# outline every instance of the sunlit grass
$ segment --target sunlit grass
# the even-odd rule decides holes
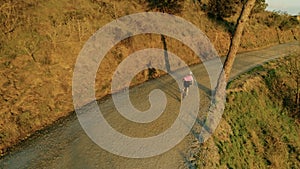
[[[284,70],[287,70],[280,64],[285,60],[281,59],[277,64],[271,63],[252,71],[248,74],[244,75],[229,84],[229,91],[231,91],[228,96],[229,100],[223,117],[230,124],[232,132],[230,136],[230,141],[223,141],[215,136],[215,142],[218,147],[221,158],[219,164],[231,168],[300,168],[300,137],[299,139],[300,128],[295,121],[297,120],[289,115],[291,115],[288,108],[284,107],[283,100],[275,96],[274,92],[278,95],[284,96],[287,91],[271,91],[277,89],[274,88],[275,80],[280,80],[280,78],[287,80]],[[243,90],[233,90],[242,84],[246,81],[253,82],[243,86]],[[254,78],[258,76],[260,78]],[[275,75],[277,78],[273,78]]]

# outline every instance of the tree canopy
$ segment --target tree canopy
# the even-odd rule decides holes
[[[148,8],[151,10],[156,10],[160,12],[172,14],[180,13],[182,10],[182,4],[181,4],[183,0],[147,0],[148,4]]]
[[[247,1],[243,0],[209,0],[207,10],[208,14],[217,18],[225,18],[230,17],[237,13],[239,8],[242,8],[243,4]],[[255,6],[253,7],[252,12],[253,12],[257,13],[265,10],[267,6],[267,4],[265,0],[256,0]]]

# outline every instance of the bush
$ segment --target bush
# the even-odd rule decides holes
[[[297,19],[297,18],[290,16],[288,19],[284,20],[280,23],[279,28],[282,30],[287,30],[292,28],[300,24],[298,20]]]
[[[213,16],[220,19],[221,18],[225,18],[229,17],[233,15],[237,12],[237,8],[240,3],[240,0],[209,0],[207,10],[209,11],[207,11],[210,16]]]
[[[265,1],[266,0],[256,0],[256,3],[253,9],[252,10],[253,13],[259,13],[265,11],[265,9],[266,9],[268,5]]]
[[[179,13],[182,11],[182,7],[181,2],[182,4],[183,0],[147,0],[148,4],[148,8],[151,10],[157,10],[164,13],[174,14]]]
[[[207,11],[210,16],[213,16],[219,19],[222,18],[227,18],[232,16],[237,13],[239,8],[242,8],[242,5],[247,1],[243,0],[209,0],[207,8]],[[256,0],[256,2],[254,7],[252,10],[253,13],[257,13],[261,12],[265,10],[267,6],[267,2],[266,4],[265,0]]]

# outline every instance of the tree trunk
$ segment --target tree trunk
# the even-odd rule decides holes
[[[218,83],[215,90],[215,99],[218,99],[218,97],[223,97],[221,96],[222,94],[220,93],[224,93],[226,89],[227,83],[229,79],[233,64],[236,57],[237,52],[239,48],[241,39],[244,29],[245,25],[247,22],[249,18],[251,12],[255,4],[256,0],[248,0],[243,6],[243,8],[237,22],[236,28],[232,39],[231,40],[230,48],[223,66],[223,69],[218,80]],[[217,102],[216,100],[213,102]]]
[[[226,81],[228,81],[232,67],[234,61],[236,56],[236,54],[239,48],[242,35],[245,25],[249,18],[251,11],[255,4],[256,0],[248,0],[245,5],[244,5],[240,16],[238,20],[235,32],[233,38],[232,37],[230,48],[228,53],[223,67],[225,72]]]
[[[280,36],[280,34],[279,30],[280,32],[279,28],[275,28],[276,30],[278,41],[279,44],[282,44]]]
[[[226,90],[227,83],[230,76],[230,73],[239,47],[244,27],[246,23],[255,4],[256,0],[248,0],[243,6],[242,12],[241,13],[238,19],[235,31],[232,39],[231,40],[230,48],[228,53],[224,64],[223,69],[219,77],[217,85],[215,89],[214,96],[210,105],[207,118],[204,125],[203,124],[202,129],[198,139],[200,143],[205,142],[216,128],[218,125],[222,117],[223,112],[225,108]]]

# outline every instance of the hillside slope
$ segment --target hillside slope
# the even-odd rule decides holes
[[[26,0],[15,1],[5,0],[0,2],[1,9],[0,64],[0,155],[4,152],[6,148],[11,146],[26,138],[36,131],[45,127],[60,118],[68,115],[73,111],[71,87],[71,81],[73,73],[73,69],[76,58],[84,43],[95,31],[116,18],[133,13],[147,11],[147,3],[143,0],[123,1],[115,0],[111,1],[105,0],[52,0],[48,1],[36,0]],[[110,86],[111,76],[117,65],[132,52],[149,47],[163,48],[160,35],[146,35],[134,36],[122,42],[114,47],[109,53],[99,69],[96,80],[96,97],[100,98],[110,93]],[[240,51],[244,51],[290,41],[299,37],[299,29],[279,30],[257,21],[264,21],[258,13],[250,20],[250,24],[246,28]],[[188,0],[183,3],[183,12],[178,15],[193,23],[205,32],[220,54],[225,54],[228,49],[230,38],[229,29],[227,23],[212,20],[195,4]],[[174,39],[166,38],[166,42],[169,50],[180,57],[189,64],[195,64],[200,62],[190,49]],[[148,80],[147,72],[137,75],[137,80],[133,85]]]

